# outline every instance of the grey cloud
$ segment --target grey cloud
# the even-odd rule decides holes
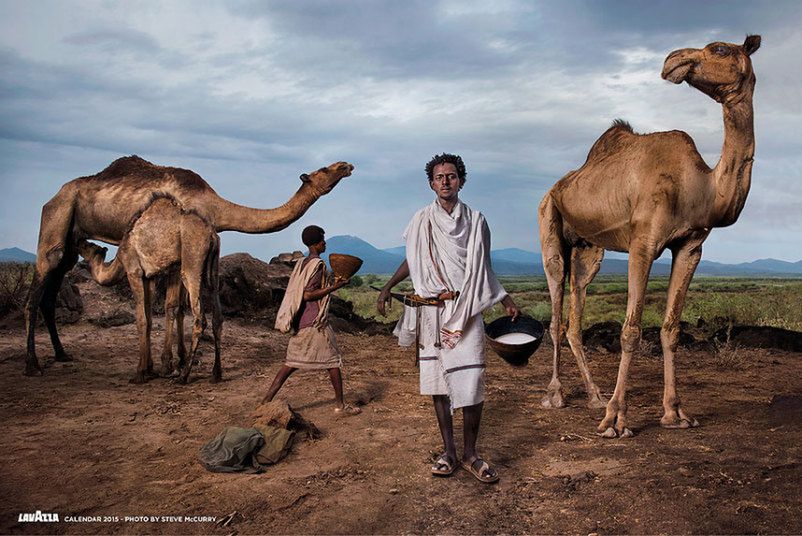
[[[138,54],[158,54],[163,50],[152,36],[142,32],[128,28],[118,28],[112,29],[100,28],[72,34],[63,38],[63,42],[76,46],[98,48],[108,53],[132,52]]]

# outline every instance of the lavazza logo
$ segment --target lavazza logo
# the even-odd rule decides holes
[[[34,513],[20,513],[18,518],[18,522],[59,522],[59,513],[44,513],[38,510]]]

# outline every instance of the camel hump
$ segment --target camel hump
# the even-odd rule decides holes
[[[614,120],[610,128],[601,135],[591,148],[586,161],[589,161],[604,154],[608,154],[616,151],[621,145],[623,138],[636,134],[630,124],[625,120],[619,118]]]
[[[631,133],[635,133],[633,129],[629,122],[620,118],[616,118],[613,122],[609,130],[618,129],[622,129]]]
[[[102,171],[97,176],[102,177],[129,175],[151,170],[159,167],[144,159],[136,155],[122,157],[115,160]]]
[[[86,180],[103,182],[114,181],[118,183],[123,181],[133,188],[138,189],[152,188],[159,184],[171,183],[185,191],[196,192],[212,190],[206,181],[193,171],[186,169],[156,165],[136,155],[132,155],[117,159],[98,174],[77,179],[82,182]]]

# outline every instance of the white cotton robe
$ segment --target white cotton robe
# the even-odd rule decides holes
[[[506,293],[493,272],[490,263],[490,232],[483,215],[459,201],[450,215],[436,200],[414,214],[405,232],[406,256],[415,293],[423,297],[434,297],[445,291],[460,291],[457,300],[447,300],[441,308],[427,306],[417,308],[417,314],[422,314],[419,338],[423,347],[420,351],[420,393],[428,395],[449,395],[452,409],[478,404],[484,400],[484,380],[485,358],[484,328],[481,312],[506,297]],[[405,310],[394,331],[402,346],[414,345],[415,337],[416,310],[405,306]],[[441,348],[435,346],[438,336],[438,327]]]

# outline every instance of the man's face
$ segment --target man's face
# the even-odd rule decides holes
[[[432,178],[429,185],[441,201],[456,201],[458,198],[458,192],[461,186],[461,182],[458,175],[457,170],[455,165],[450,163],[437,164],[433,169]]]

